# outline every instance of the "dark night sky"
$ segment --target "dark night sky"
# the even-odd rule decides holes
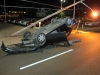
[[[21,5],[32,6],[40,6],[40,5],[32,3],[25,2],[18,0],[5,0],[7,6],[8,5],[13,6],[13,5],[17,6]],[[30,0],[28,1],[33,1],[43,3],[49,4],[57,6],[60,6],[60,0]],[[100,0],[85,0],[84,3],[85,3],[91,7],[98,7],[100,3]],[[63,3],[63,5],[68,5],[72,4],[74,0],[66,0],[66,3]],[[3,5],[4,4],[4,0],[0,0],[0,5]],[[41,5],[44,7],[45,7],[45,6]],[[79,0],[75,0],[77,1]],[[46,7],[47,7],[48,6],[46,6]]]
[[[39,8],[43,7],[50,8],[55,8],[51,6],[41,5],[33,3],[26,2],[19,0],[5,0],[7,6],[22,6],[22,5],[26,7],[39,7]],[[99,6],[100,8],[100,0],[85,0],[84,3],[85,3],[92,8],[94,9],[98,8],[96,9],[100,9]],[[59,6],[60,8],[60,0],[27,0],[30,1],[38,2],[48,4],[56,6]],[[73,3],[75,1],[73,0],[67,0],[65,1],[67,2],[63,3],[63,7],[67,6]],[[4,4],[4,0],[0,0],[0,5],[3,5]],[[78,4],[82,7],[80,8],[85,8],[85,6],[81,4]],[[0,10],[4,8],[0,6]],[[75,0],[78,1],[80,0]],[[14,9],[14,8],[13,7],[13,9]]]

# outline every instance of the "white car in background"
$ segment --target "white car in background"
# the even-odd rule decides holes
[[[86,23],[85,21],[85,26],[98,26],[100,23],[99,21],[87,21]]]

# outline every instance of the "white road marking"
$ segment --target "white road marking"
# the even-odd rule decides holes
[[[72,51],[74,50],[72,49],[69,50],[56,55],[50,57],[39,61],[25,66],[20,68],[20,70],[22,70],[26,68],[30,67],[43,62],[51,59],[59,56]]]

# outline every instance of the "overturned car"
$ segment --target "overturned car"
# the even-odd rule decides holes
[[[44,46],[45,48],[45,45],[52,44],[53,44],[66,41],[69,45],[72,45],[68,42],[67,38],[70,34],[73,29],[73,27],[77,26],[76,25],[76,21],[69,17],[65,17],[67,18],[58,18],[60,19],[55,18],[51,19],[51,22],[43,27],[33,32],[28,32],[30,31],[25,32],[21,41],[23,42],[19,44],[16,44],[9,46],[11,47],[6,47],[4,44],[4,42],[2,42],[1,48],[4,52],[12,54],[13,53],[22,53],[31,52],[35,51]]]

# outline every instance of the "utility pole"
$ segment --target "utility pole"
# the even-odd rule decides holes
[[[5,0],[4,1],[4,8],[5,18],[4,22],[6,23],[7,22],[6,19],[6,9],[5,4]]]
[[[73,17],[75,20],[75,7],[74,5]],[[74,0],[74,4],[76,1]]]

